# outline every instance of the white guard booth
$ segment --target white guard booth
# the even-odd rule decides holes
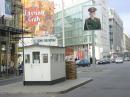
[[[61,82],[66,80],[65,65],[64,57],[65,49],[61,47],[53,46],[36,45],[29,45],[24,47],[24,80],[23,84],[26,85],[49,85]]]

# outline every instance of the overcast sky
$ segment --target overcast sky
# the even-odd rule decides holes
[[[116,9],[115,10],[119,15],[123,21],[124,25],[124,32],[125,32],[129,33],[130,36],[130,1],[130,0],[108,0],[108,3],[109,7]]]

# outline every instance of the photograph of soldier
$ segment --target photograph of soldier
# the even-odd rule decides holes
[[[88,8],[89,15],[90,17],[85,19],[84,28],[84,30],[100,30],[101,28],[101,23],[99,18],[95,17],[95,12],[98,10],[94,7],[89,7],[91,8]]]

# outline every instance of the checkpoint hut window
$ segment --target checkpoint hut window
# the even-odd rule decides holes
[[[33,62],[34,63],[40,63],[40,52],[32,52]]]
[[[55,54],[55,61],[58,62],[58,54]]]
[[[48,63],[48,54],[43,54],[43,63]]]
[[[25,56],[25,63],[30,63],[30,56],[31,55],[27,54]]]

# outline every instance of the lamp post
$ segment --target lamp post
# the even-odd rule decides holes
[[[92,63],[94,66],[96,62],[95,55],[95,30],[92,30]],[[92,0],[92,5],[95,5],[95,0]]]
[[[24,25],[23,22],[24,24],[23,16],[24,18],[23,14],[24,16],[24,10],[25,2],[23,0],[22,9],[22,45],[23,55],[23,59],[22,64],[24,67]],[[24,73],[23,76],[25,73],[25,69],[23,72]],[[25,75],[23,78],[25,79]]]
[[[63,47],[65,47],[65,37],[64,24],[64,1],[62,0],[62,37],[63,41],[62,39],[63,43]]]

